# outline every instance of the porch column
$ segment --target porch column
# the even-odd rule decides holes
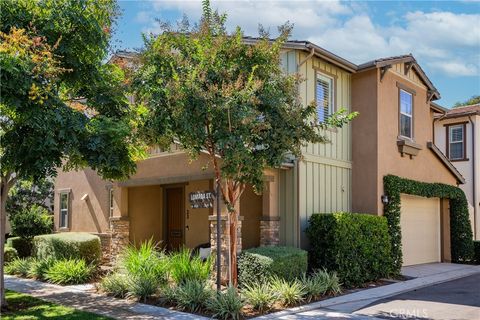
[[[129,234],[130,228],[129,228],[128,205],[128,187],[120,187],[117,185],[113,185],[113,212],[110,218],[111,246],[111,263],[115,262],[117,258],[120,253],[129,243]]]
[[[280,244],[280,218],[278,208],[278,173],[272,169],[265,173],[264,184],[264,188],[262,198],[263,203],[262,216],[260,222],[260,246],[276,246]]]
[[[221,280],[222,284],[228,284],[230,276],[229,272],[230,272],[228,264],[229,260],[229,246],[230,240],[228,214],[227,208],[221,198],[220,204],[221,216],[221,225],[220,244],[221,256],[220,260],[221,266]],[[217,221],[216,210],[217,203],[214,202],[213,214],[209,216],[210,226],[210,235],[211,255],[214,260],[214,271],[216,271],[217,243]],[[241,232],[242,226],[243,216],[240,216],[238,220],[237,231],[237,255],[242,251],[242,236]]]

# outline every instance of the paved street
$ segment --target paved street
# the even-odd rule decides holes
[[[385,319],[413,319],[452,320],[480,320],[480,274],[476,274],[471,276],[436,285],[431,286],[405,293],[375,302],[368,306],[354,312],[354,314],[369,315]]]

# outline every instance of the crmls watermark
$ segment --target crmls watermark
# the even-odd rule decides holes
[[[399,308],[401,309],[393,309],[390,311],[388,313],[390,317],[400,319],[413,319],[424,318],[428,318],[428,314],[427,309],[405,309]]]

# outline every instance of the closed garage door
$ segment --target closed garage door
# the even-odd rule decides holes
[[[441,247],[440,198],[428,198],[405,195],[401,195],[401,224],[402,240],[403,266],[426,263],[436,262],[440,262],[441,258]]]

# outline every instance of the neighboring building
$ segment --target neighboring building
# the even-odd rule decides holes
[[[453,185],[464,182],[463,177],[452,165],[433,143],[433,126],[434,116],[438,110],[431,102],[439,98],[438,92],[416,61],[413,56],[407,55],[376,60],[360,65],[353,76],[352,97],[353,110],[359,112],[359,116],[352,122],[353,146],[353,211],[383,214],[383,204],[381,200],[384,193],[383,179],[385,175],[392,174],[400,177],[429,183],[438,182]],[[450,260],[449,219],[448,202],[438,198],[424,198],[407,195],[401,195],[401,219],[403,262],[407,265]]]
[[[300,159],[286,160],[282,168],[266,170],[264,193],[256,196],[251,188],[247,188],[240,201],[240,213],[243,218],[238,249],[266,245],[308,246],[305,231],[310,215],[320,212],[352,211],[382,214],[382,177],[389,173],[422,181],[447,183],[454,185],[464,179],[435,147],[427,148],[427,142],[432,141],[433,110],[429,103],[440,96],[412,57],[377,61],[359,67],[309,42],[288,41],[280,58],[284,70],[289,73],[298,72],[305,80],[299,88],[304,105],[317,100],[320,121],[341,107],[349,111],[358,110],[361,114],[353,122],[353,144],[352,139],[352,124],[325,133],[332,143],[322,144],[310,144],[304,148]],[[103,181],[91,170],[72,172],[59,172],[56,182],[55,203],[55,226],[57,231],[83,231],[97,233],[102,237],[106,251],[114,254],[128,242],[139,242],[152,238],[171,249],[184,245],[191,248],[207,243],[215,244],[215,223],[214,208],[197,208],[190,198],[199,192],[213,190],[214,181],[211,166],[202,170],[209,158],[203,154],[195,162],[190,162],[187,154],[174,145],[170,153],[152,147],[149,158],[138,163],[137,173],[126,181],[116,182]],[[427,252],[429,261],[440,261],[436,253],[443,245],[443,252],[449,251],[446,237],[441,244],[431,241],[436,234],[440,238],[441,212],[444,220],[447,210],[444,201],[437,199],[407,200],[406,203],[415,209],[424,204],[426,211],[421,210],[432,233],[425,236],[435,252]],[[399,110],[398,97],[403,90],[411,98],[410,105],[413,109],[402,123],[411,125],[410,138],[398,139]],[[406,232],[418,232],[419,224],[409,220],[405,224]],[[131,54],[119,54],[118,59],[130,59]],[[256,39],[246,37],[245,42],[254,43]],[[414,220],[415,215],[409,211],[405,215]],[[416,255],[422,255],[426,252],[421,248]],[[413,259],[413,263],[424,262]]]
[[[466,194],[469,205],[470,218],[475,239],[480,240],[480,104],[458,107],[450,110],[446,108],[444,113],[435,118],[435,143],[449,159],[465,178],[466,183],[460,187]]]

